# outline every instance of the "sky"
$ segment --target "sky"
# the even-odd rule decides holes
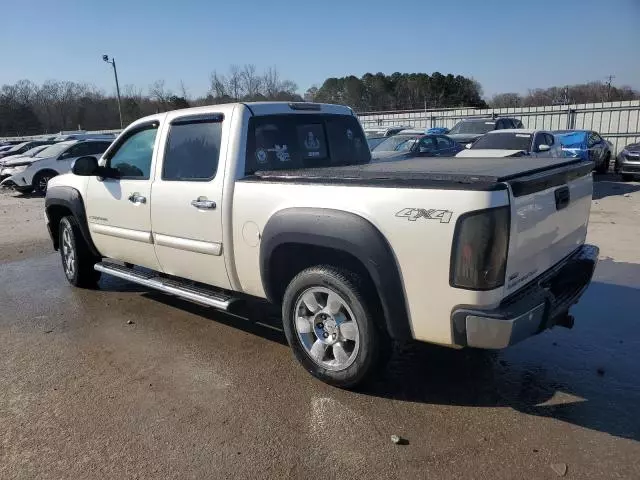
[[[78,0],[0,0],[0,85],[27,79],[39,84],[49,79],[88,82],[110,94],[115,91],[112,70],[102,60],[103,53],[115,58],[121,86],[131,84],[146,92],[151,83],[162,78],[168,88],[177,91],[182,80],[190,97],[207,93],[211,71],[226,73],[231,64],[254,64],[259,71],[275,65],[283,77],[296,82],[301,93],[313,85],[320,86],[326,78],[371,72],[435,72],[461,74],[480,81],[486,97],[503,92],[525,93],[528,89],[605,80],[614,74],[613,85],[628,85],[640,90],[640,0],[459,0],[455,1],[301,0],[224,1],[220,0]]]

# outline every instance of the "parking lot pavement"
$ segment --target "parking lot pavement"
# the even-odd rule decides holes
[[[601,259],[594,281],[574,311],[577,323],[572,331],[556,328],[502,352],[455,351],[432,346],[400,345],[386,371],[364,391],[356,393],[334,389],[313,379],[295,363],[275,322],[259,323],[210,310],[112,279],[103,279],[99,291],[72,290],[66,283],[57,257],[42,241],[47,235],[16,227],[35,248],[21,254],[3,219],[0,248],[10,245],[11,257],[4,255],[0,266],[0,478],[401,478],[552,479],[562,474],[573,479],[640,478],[640,334],[638,329],[640,288],[640,183],[623,184],[604,177],[596,185],[588,240],[601,246]],[[9,200],[0,194],[0,212],[28,204],[34,211],[42,208],[41,199]],[[395,433],[408,441],[395,446],[389,438]],[[43,231],[41,211],[31,219]]]

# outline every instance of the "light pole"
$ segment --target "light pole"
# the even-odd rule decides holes
[[[119,86],[116,65],[114,57],[110,60],[108,55],[103,55],[102,57],[103,61],[111,64],[113,68],[115,79],[117,94],[118,107],[119,113],[120,124],[121,130],[123,127],[123,123],[121,107],[121,102]]]

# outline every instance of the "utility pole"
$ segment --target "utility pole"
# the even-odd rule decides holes
[[[102,57],[103,61],[112,65],[114,73],[116,86],[117,96],[118,108],[119,112],[120,126],[121,130],[123,127],[123,121],[121,107],[121,100],[117,72],[115,60],[114,58],[109,59],[109,55],[103,55]]]
[[[606,77],[608,79],[607,84],[607,101],[610,101],[611,97],[612,80],[615,78],[615,75],[608,75],[610,76]]]

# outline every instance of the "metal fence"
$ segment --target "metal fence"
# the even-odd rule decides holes
[[[456,109],[373,112],[363,112],[358,114],[363,127],[404,125],[420,128],[442,127],[451,128],[460,120],[466,118],[478,118],[495,115],[519,118],[527,128],[551,130],[572,129],[583,129],[597,131],[614,145],[616,154],[628,144],[640,141],[640,100],[589,104],[559,105],[536,107],[489,109],[460,108]]]

